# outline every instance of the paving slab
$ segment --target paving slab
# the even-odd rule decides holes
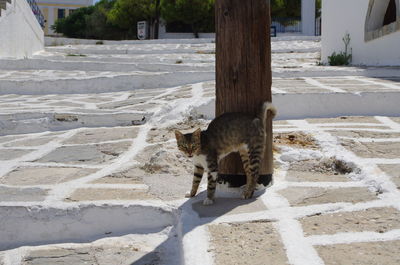
[[[93,181],[89,183],[98,184],[142,184],[143,182],[142,171],[138,170],[135,169],[137,168],[132,168],[130,169],[129,169],[113,173],[101,178],[97,179]]]
[[[380,169],[384,171],[386,174],[390,176],[392,181],[397,185],[398,189],[400,189],[400,166],[399,164],[396,164],[392,165],[378,165]]]
[[[361,211],[335,213],[312,216],[300,219],[304,232],[305,236],[313,235],[334,234],[344,232],[359,232],[368,231],[380,233],[384,233],[396,229],[400,229],[400,212],[393,208],[372,208]]]
[[[321,257],[326,265],[359,265],[363,264],[374,265],[393,265],[400,264],[400,257],[397,252],[400,248],[400,241],[384,241],[382,242],[356,243],[348,244],[342,244],[322,246],[317,246],[315,247]]]
[[[385,139],[396,138],[400,138],[400,132],[389,132],[377,131],[357,130],[358,129],[350,130],[342,130],[344,131],[338,130],[330,129],[326,131],[335,136],[341,137],[360,138],[368,138]]]
[[[257,222],[255,223],[227,224],[213,225],[209,225],[208,228],[211,238],[211,252],[213,253],[216,265],[220,265],[233,264],[237,265],[244,264],[266,265],[264,264],[277,265],[288,264],[285,251],[281,242],[278,234],[271,223],[261,222]]]
[[[72,137],[63,142],[65,144],[79,144],[98,143],[107,141],[111,141],[127,139],[132,139],[136,137],[138,132],[138,128],[134,127],[128,127],[122,128],[114,127],[112,128],[86,129],[78,133]]]
[[[141,200],[158,199],[154,196],[145,191],[141,190],[129,189],[113,189],[95,188],[95,186],[92,188],[88,188],[76,189],[69,197],[64,200],[69,202],[90,201],[114,200],[120,200],[124,201],[131,200]]]
[[[31,153],[34,150],[30,150],[12,149],[6,149],[5,151],[1,152],[0,153],[0,160],[6,160],[4,161],[11,160],[12,160],[20,157],[27,154]]]
[[[324,173],[317,172],[313,172],[299,171],[289,170],[284,178],[288,181],[293,182],[347,182],[351,180],[348,176],[344,175]]]
[[[360,157],[365,158],[371,158],[369,157],[378,158],[386,158],[390,159],[395,158],[400,158],[400,142],[394,142],[376,143],[378,142],[370,143],[361,143],[354,140],[342,140],[341,143],[346,149],[350,150]]]
[[[0,179],[0,183],[2,184],[18,186],[39,185],[43,185],[56,184],[66,182],[86,176],[98,171],[95,169],[75,168],[71,167],[21,167],[12,171],[1,178]]]
[[[343,202],[348,202],[353,203],[364,202],[378,199],[377,198],[376,195],[368,190],[367,188],[339,188],[335,189],[313,188],[294,187],[290,187],[280,191],[279,190],[279,194],[283,195],[289,202],[291,206],[304,206],[308,205],[321,204]]]
[[[3,145],[6,147],[32,147],[41,146],[50,142],[56,139],[55,137],[38,137],[36,138],[23,140],[15,141],[11,143],[7,143]]]
[[[0,186],[0,201],[7,202],[21,202],[40,201],[44,201],[47,195],[47,190],[42,189],[38,188],[18,188],[6,187]]]
[[[357,116],[341,116],[343,117],[331,118],[327,119],[323,118],[317,119],[319,118],[310,119],[306,119],[307,122],[312,123],[359,123],[360,125],[363,123],[373,123],[380,124],[380,122],[373,117]]]
[[[240,198],[216,198],[214,207],[204,206],[202,200],[192,204],[192,209],[198,214],[200,218],[209,217],[216,217],[221,216],[225,214],[227,215],[247,213],[259,212],[267,210],[266,206],[263,203],[260,198],[253,198],[249,200],[244,200]]]
[[[45,156],[35,161],[44,163],[49,162],[61,163],[72,164],[99,164],[109,162],[115,159],[123,152],[127,150],[130,146],[131,142],[127,141],[125,142],[90,145],[67,146],[63,146],[59,148]]]

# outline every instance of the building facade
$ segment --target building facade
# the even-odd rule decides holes
[[[371,65],[394,66],[400,66],[400,0],[322,0],[322,45],[321,58],[324,63],[328,63],[328,57],[334,52],[338,53],[344,51],[344,45],[342,38],[348,33],[350,37],[350,50],[352,54],[352,63],[356,65]]]
[[[89,6],[93,4],[93,0],[36,0],[37,3],[41,11],[45,18],[45,26],[44,31],[45,35],[55,35],[51,27],[55,22],[58,19],[66,17],[70,14],[76,9],[83,7]]]

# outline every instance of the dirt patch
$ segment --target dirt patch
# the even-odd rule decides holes
[[[189,116],[180,122],[172,126],[165,128],[158,128],[154,127],[149,131],[147,141],[150,143],[159,143],[166,142],[171,140],[174,141],[175,139],[174,130],[178,130],[184,133],[189,133],[194,131],[200,127],[204,131],[207,127],[210,121],[205,119],[199,118],[193,115],[194,116]]]
[[[274,137],[273,141],[275,145],[279,147],[279,145],[288,145],[294,147],[303,148],[318,149],[318,145],[315,140],[311,135],[302,133],[279,133],[274,135]]]
[[[338,159],[334,158],[324,158],[320,160],[315,159],[295,162],[291,163],[290,168],[291,171],[311,172],[315,172],[320,173],[332,175],[339,175],[348,174],[359,171],[354,165]]]
[[[193,174],[193,164],[191,160],[187,158],[175,147],[175,142],[167,145],[155,145],[147,147],[139,156],[138,159],[141,165],[139,168],[141,170],[148,174],[163,174],[182,175]]]

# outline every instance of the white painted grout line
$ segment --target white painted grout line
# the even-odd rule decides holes
[[[319,127],[334,127],[351,126],[356,126],[358,128],[357,126],[362,126],[379,127],[387,127],[387,125],[379,123],[364,123],[348,122],[338,123],[310,123]]]
[[[348,137],[342,136],[338,136],[338,138],[346,140],[349,140],[362,143],[381,143],[396,142],[400,142],[400,138],[366,138],[368,137],[362,138]]]
[[[369,232],[359,232],[343,233],[339,233],[331,235],[315,235],[307,237],[306,239],[310,244],[315,245],[321,245],[344,244],[359,243],[370,242],[391,241],[396,240],[400,240],[400,229],[395,229],[385,233]]]
[[[364,184],[360,182],[288,182],[287,185],[289,187],[309,187],[320,188],[331,189],[346,188],[365,187],[365,184]]]
[[[61,168],[59,167],[73,168],[92,169],[100,169],[104,167],[105,166],[99,165],[79,164],[71,164],[51,162],[44,163],[38,162],[20,162],[19,165],[21,167],[56,167]]]
[[[149,186],[144,184],[112,184],[94,183],[90,183],[88,184],[82,184],[77,186],[76,188],[79,189],[119,189],[123,190],[125,189],[130,190],[147,191],[149,188]],[[16,185],[0,184],[0,187],[12,188],[17,189],[27,189],[32,188],[49,189],[53,188],[56,184],[30,185]]]
[[[288,93],[284,90],[278,89],[280,88],[273,87],[271,88],[273,93],[285,94]]]
[[[74,135],[79,131],[77,130],[72,130],[60,135],[58,135],[56,139],[47,143],[47,144],[43,145],[38,149],[23,156],[16,159],[5,161],[1,161],[0,164],[0,177],[2,177],[11,171],[18,167],[21,162],[28,162],[39,159],[44,156],[48,154],[58,148],[62,146],[62,141],[66,138],[72,137]]]
[[[400,158],[396,158],[392,159],[388,158],[389,159],[383,158],[360,158],[360,162],[361,161],[365,164],[372,164],[381,165],[379,164],[393,165],[400,164]]]
[[[371,84],[379,86],[384,86],[382,87],[398,90],[400,90],[400,86],[394,85],[395,84],[390,84],[382,82],[377,82],[372,80],[359,77],[355,76],[348,76],[345,78],[352,80],[356,80],[367,84]],[[378,87],[377,88],[378,90]]]
[[[295,219],[289,211],[282,211],[274,216],[277,220],[277,222],[273,224],[275,228],[278,232],[282,240],[283,245],[284,245],[289,263],[293,265],[323,265],[324,263],[312,245],[305,240],[303,230],[299,221]],[[285,184],[285,177],[287,172],[285,169],[279,171],[276,175],[274,184],[261,198],[268,209],[272,210],[282,208],[290,208],[290,205],[286,198],[275,191],[281,184]]]
[[[377,164],[384,161],[374,158],[366,159],[360,158],[350,151],[345,148],[337,142],[337,139],[326,132],[321,131],[313,136],[319,143],[324,153],[330,156],[336,157],[343,160],[354,164],[361,169],[361,174],[359,174],[359,180],[365,184],[365,186],[382,193],[379,197],[388,201],[388,206],[392,206],[400,210],[400,192],[392,181],[390,177],[380,170]],[[315,124],[311,124],[304,120],[300,120],[296,121],[288,121],[292,124],[297,125],[299,129],[306,131],[310,129],[315,130],[319,129]],[[388,126],[390,126],[394,129],[398,128],[398,124],[385,117],[376,118]]]
[[[334,92],[339,93],[348,93],[348,92],[344,90],[339,88],[333,87],[323,84],[320,82],[312,78],[305,77],[303,78],[302,78],[305,82],[313,86],[324,89]]]
[[[381,122],[385,125],[389,127],[394,130],[400,130],[400,124],[394,121],[388,117],[386,117],[376,116],[375,119]]]

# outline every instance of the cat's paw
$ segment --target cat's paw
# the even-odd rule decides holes
[[[242,199],[249,199],[253,197],[253,195],[254,191],[251,191],[245,190],[242,195]]]
[[[190,191],[185,194],[185,198],[190,198],[195,196],[195,194],[194,194]]]
[[[211,205],[215,202],[211,199],[207,198],[203,201],[203,205],[207,205],[205,206],[210,205]]]

